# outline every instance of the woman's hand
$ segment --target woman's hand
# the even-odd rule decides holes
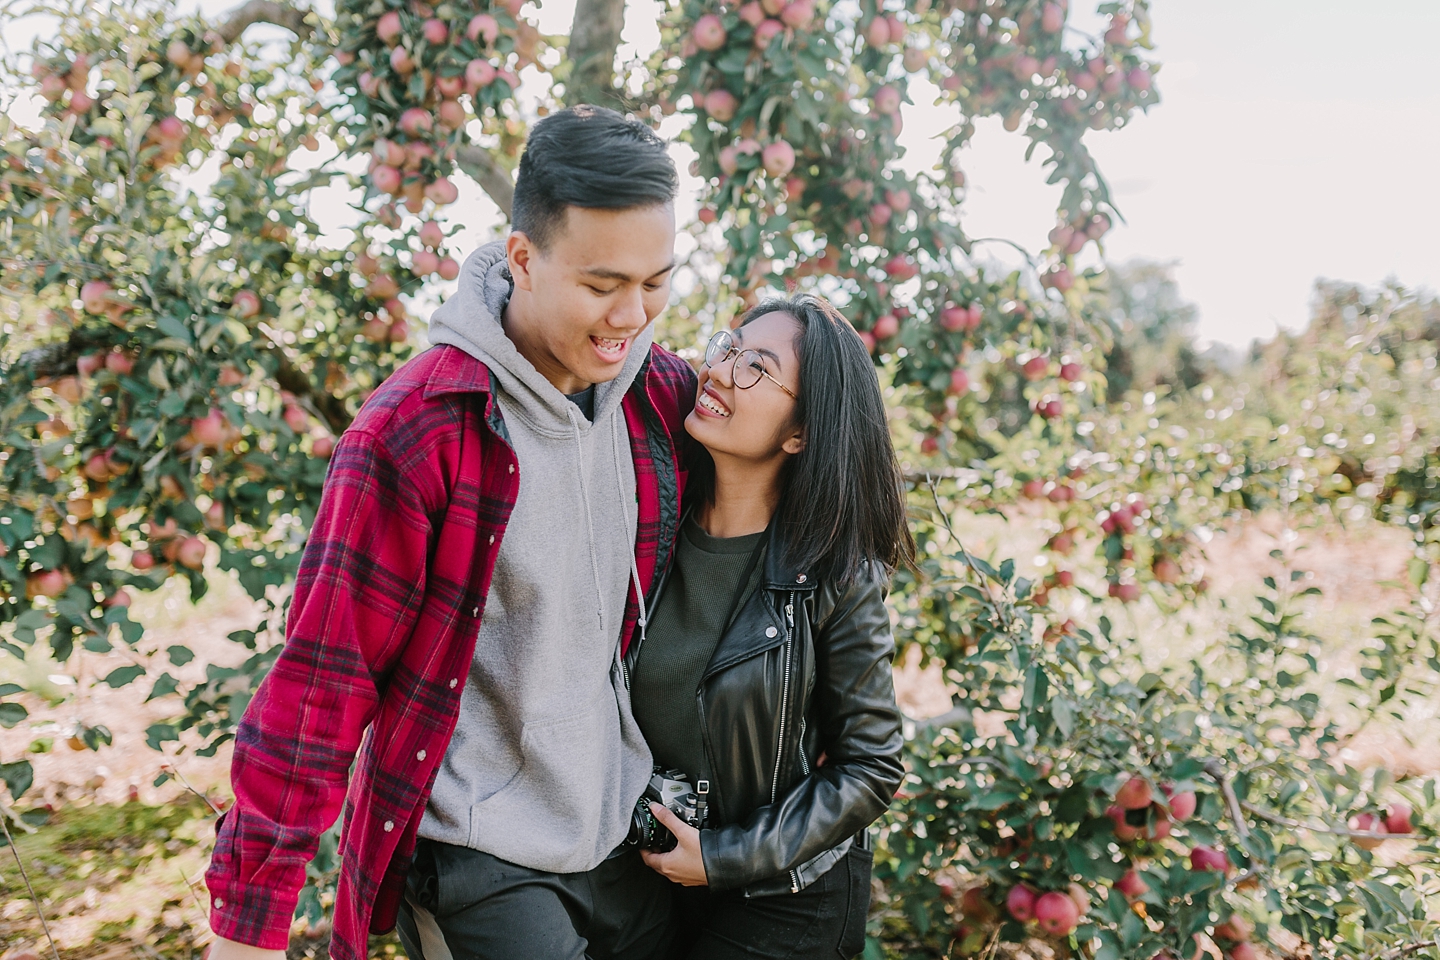
[[[650,808],[652,815],[677,838],[677,846],[666,854],[642,849],[641,855],[646,865],[672,881],[685,886],[706,886],[708,882],[701,851],[699,830],[683,821],[667,808],[660,804],[652,802]]]

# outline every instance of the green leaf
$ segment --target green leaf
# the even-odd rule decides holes
[[[12,800],[18,800],[30,787],[33,783],[33,768],[28,761],[21,760],[16,762],[0,764],[0,778],[6,785],[10,793]]]
[[[111,671],[102,681],[113,688],[117,688],[127,685],[145,673],[145,668],[137,665],[127,665]]]
[[[166,653],[172,664],[178,667],[186,665],[194,659],[195,655],[193,651],[188,647],[176,644],[167,648]]]
[[[23,705],[13,702],[0,702],[0,726],[8,729],[14,727],[28,716],[28,711]]]
[[[150,693],[146,699],[146,703],[158,697],[168,695],[174,692],[178,687],[178,680],[167,672],[159,677],[154,684]]]
[[[160,723],[149,726],[146,730],[146,742],[152,749],[159,750],[164,742],[175,741],[179,740],[178,732],[173,725]]]

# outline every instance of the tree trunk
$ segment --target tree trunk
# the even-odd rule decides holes
[[[567,106],[588,103],[620,109],[624,107],[623,93],[615,88],[615,58],[623,27],[625,0],[578,0],[573,20],[567,54],[571,69],[565,97]]]

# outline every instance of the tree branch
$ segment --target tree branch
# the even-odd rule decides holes
[[[623,109],[623,95],[615,89],[615,58],[623,27],[625,0],[578,0],[573,18],[567,54],[572,68],[566,85],[566,105],[571,106],[586,103]]]
[[[241,6],[233,10],[226,21],[214,31],[227,45],[236,41],[248,27],[258,22],[271,23],[288,29],[302,40],[311,38],[316,33],[316,23],[312,11],[275,0],[249,0]]]
[[[1205,762],[1205,771],[1220,787],[1237,833],[1243,840],[1248,838],[1249,832],[1248,824],[1245,818],[1239,801],[1220,762],[1213,759]]]
[[[475,144],[462,145],[456,150],[455,159],[461,170],[474,179],[503,212],[507,218],[511,217],[514,188],[513,174],[498,162],[491,152]]]
[[[1404,838],[1420,839],[1413,834],[1393,834],[1388,832],[1359,830],[1347,828],[1341,828],[1295,820],[1272,813],[1247,802],[1241,802],[1240,806],[1247,812],[1262,820],[1292,829],[1355,838],[1385,840]]]

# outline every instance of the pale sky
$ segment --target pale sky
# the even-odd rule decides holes
[[[1440,289],[1440,93],[1433,77],[1434,45],[1440,34],[1440,0],[1368,0],[1362,5],[1334,0],[1154,0],[1155,55],[1164,65],[1156,81],[1164,101],[1125,130],[1086,137],[1126,219],[1109,237],[1108,257],[1174,261],[1181,295],[1198,305],[1200,338],[1238,345],[1305,323],[1316,278],[1375,284],[1392,275],[1408,286]],[[962,222],[969,236],[1003,236],[1034,250],[1043,245],[1060,189],[1045,185],[1041,166],[1023,163],[1024,138],[1003,132],[997,120],[981,123],[964,165],[971,188]],[[932,164],[939,148],[932,138],[955,120],[952,112],[932,107],[915,87],[917,105],[905,109],[906,164],[922,170]],[[470,188],[452,210],[468,224],[453,246],[459,254],[488,236],[499,216],[477,188]],[[629,0],[624,40],[643,53],[658,43],[658,2]],[[547,34],[568,32],[574,0],[547,0],[541,8],[527,8]],[[322,224],[338,230],[348,218],[341,197],[319,197],[312,212]],[[685,193],[678,212],[683,223],[693,216],[698,185],[685,176],[689,153],[676,149]],[[39,22],[7,24],[4,35],[13,48],[25,48]],[[1084,29],[1096,21],[1078,0],[1072,24]],[[196,5],[219,14],[237,3],[199,0]]]

